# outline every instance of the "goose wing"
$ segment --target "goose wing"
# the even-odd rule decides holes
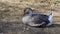
[[[32,21],[38,24],[44,22],[48,20],[48,16],[43,14],[32,14]]]

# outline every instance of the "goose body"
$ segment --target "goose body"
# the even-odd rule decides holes
[[[52,25],[52,21],[53,13],[51,11],[50,15],[38,14],[34,14],[30,11],[29,15],[27,12],[27,14],[23,16],[22,21],[24,24],[27,24],[31,26],[48,26]],[[28,9],[27,7],[29,13],[30,8]],[[32,10],[32,9],[31,8],[31,10]]]

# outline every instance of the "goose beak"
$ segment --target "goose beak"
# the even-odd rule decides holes
[[[25,15],[25,12],[23,11],[19,13],[23,16]]]

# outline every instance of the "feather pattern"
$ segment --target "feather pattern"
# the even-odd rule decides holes
[[[27,24],[31,26],[48,26],[52,25],[52,21],[53,13],[51,11],[50,15],[38,14],[32,14],[32,13],[31,9],[29,14],[27,13],[27,15],[26,15],[22,18],[22,22],[25,24]],[[29,10],[27,11],[25,12],[29,12]]]

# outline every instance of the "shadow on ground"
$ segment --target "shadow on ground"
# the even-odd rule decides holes
[[[0,32],[3,32],[7,34],[12,33],[13,33],[13,32],[18,34],[19,33],[23,34],[21,33],[26,34],[45,34],[43,33],[50,34],[48,33],[52,34],[52,33],[54,34],[57,33],[55,34],[60,33],[59,30],[60,32],[59,27],[60,29],[60,24],[52,24],[52,26],[48,27],[33,27],[27,26],[31,28],[27,31],[23,33],[22,31],[24,26],[24,24],[16,23],[4,23],[6,24],[1,24],[0,27]],[[54,31],[57,30],[57,32]],[[23,26],[22,27],[22,25],[23,25]],[[53,30],[53,31],[52,32],[52,30]]]

